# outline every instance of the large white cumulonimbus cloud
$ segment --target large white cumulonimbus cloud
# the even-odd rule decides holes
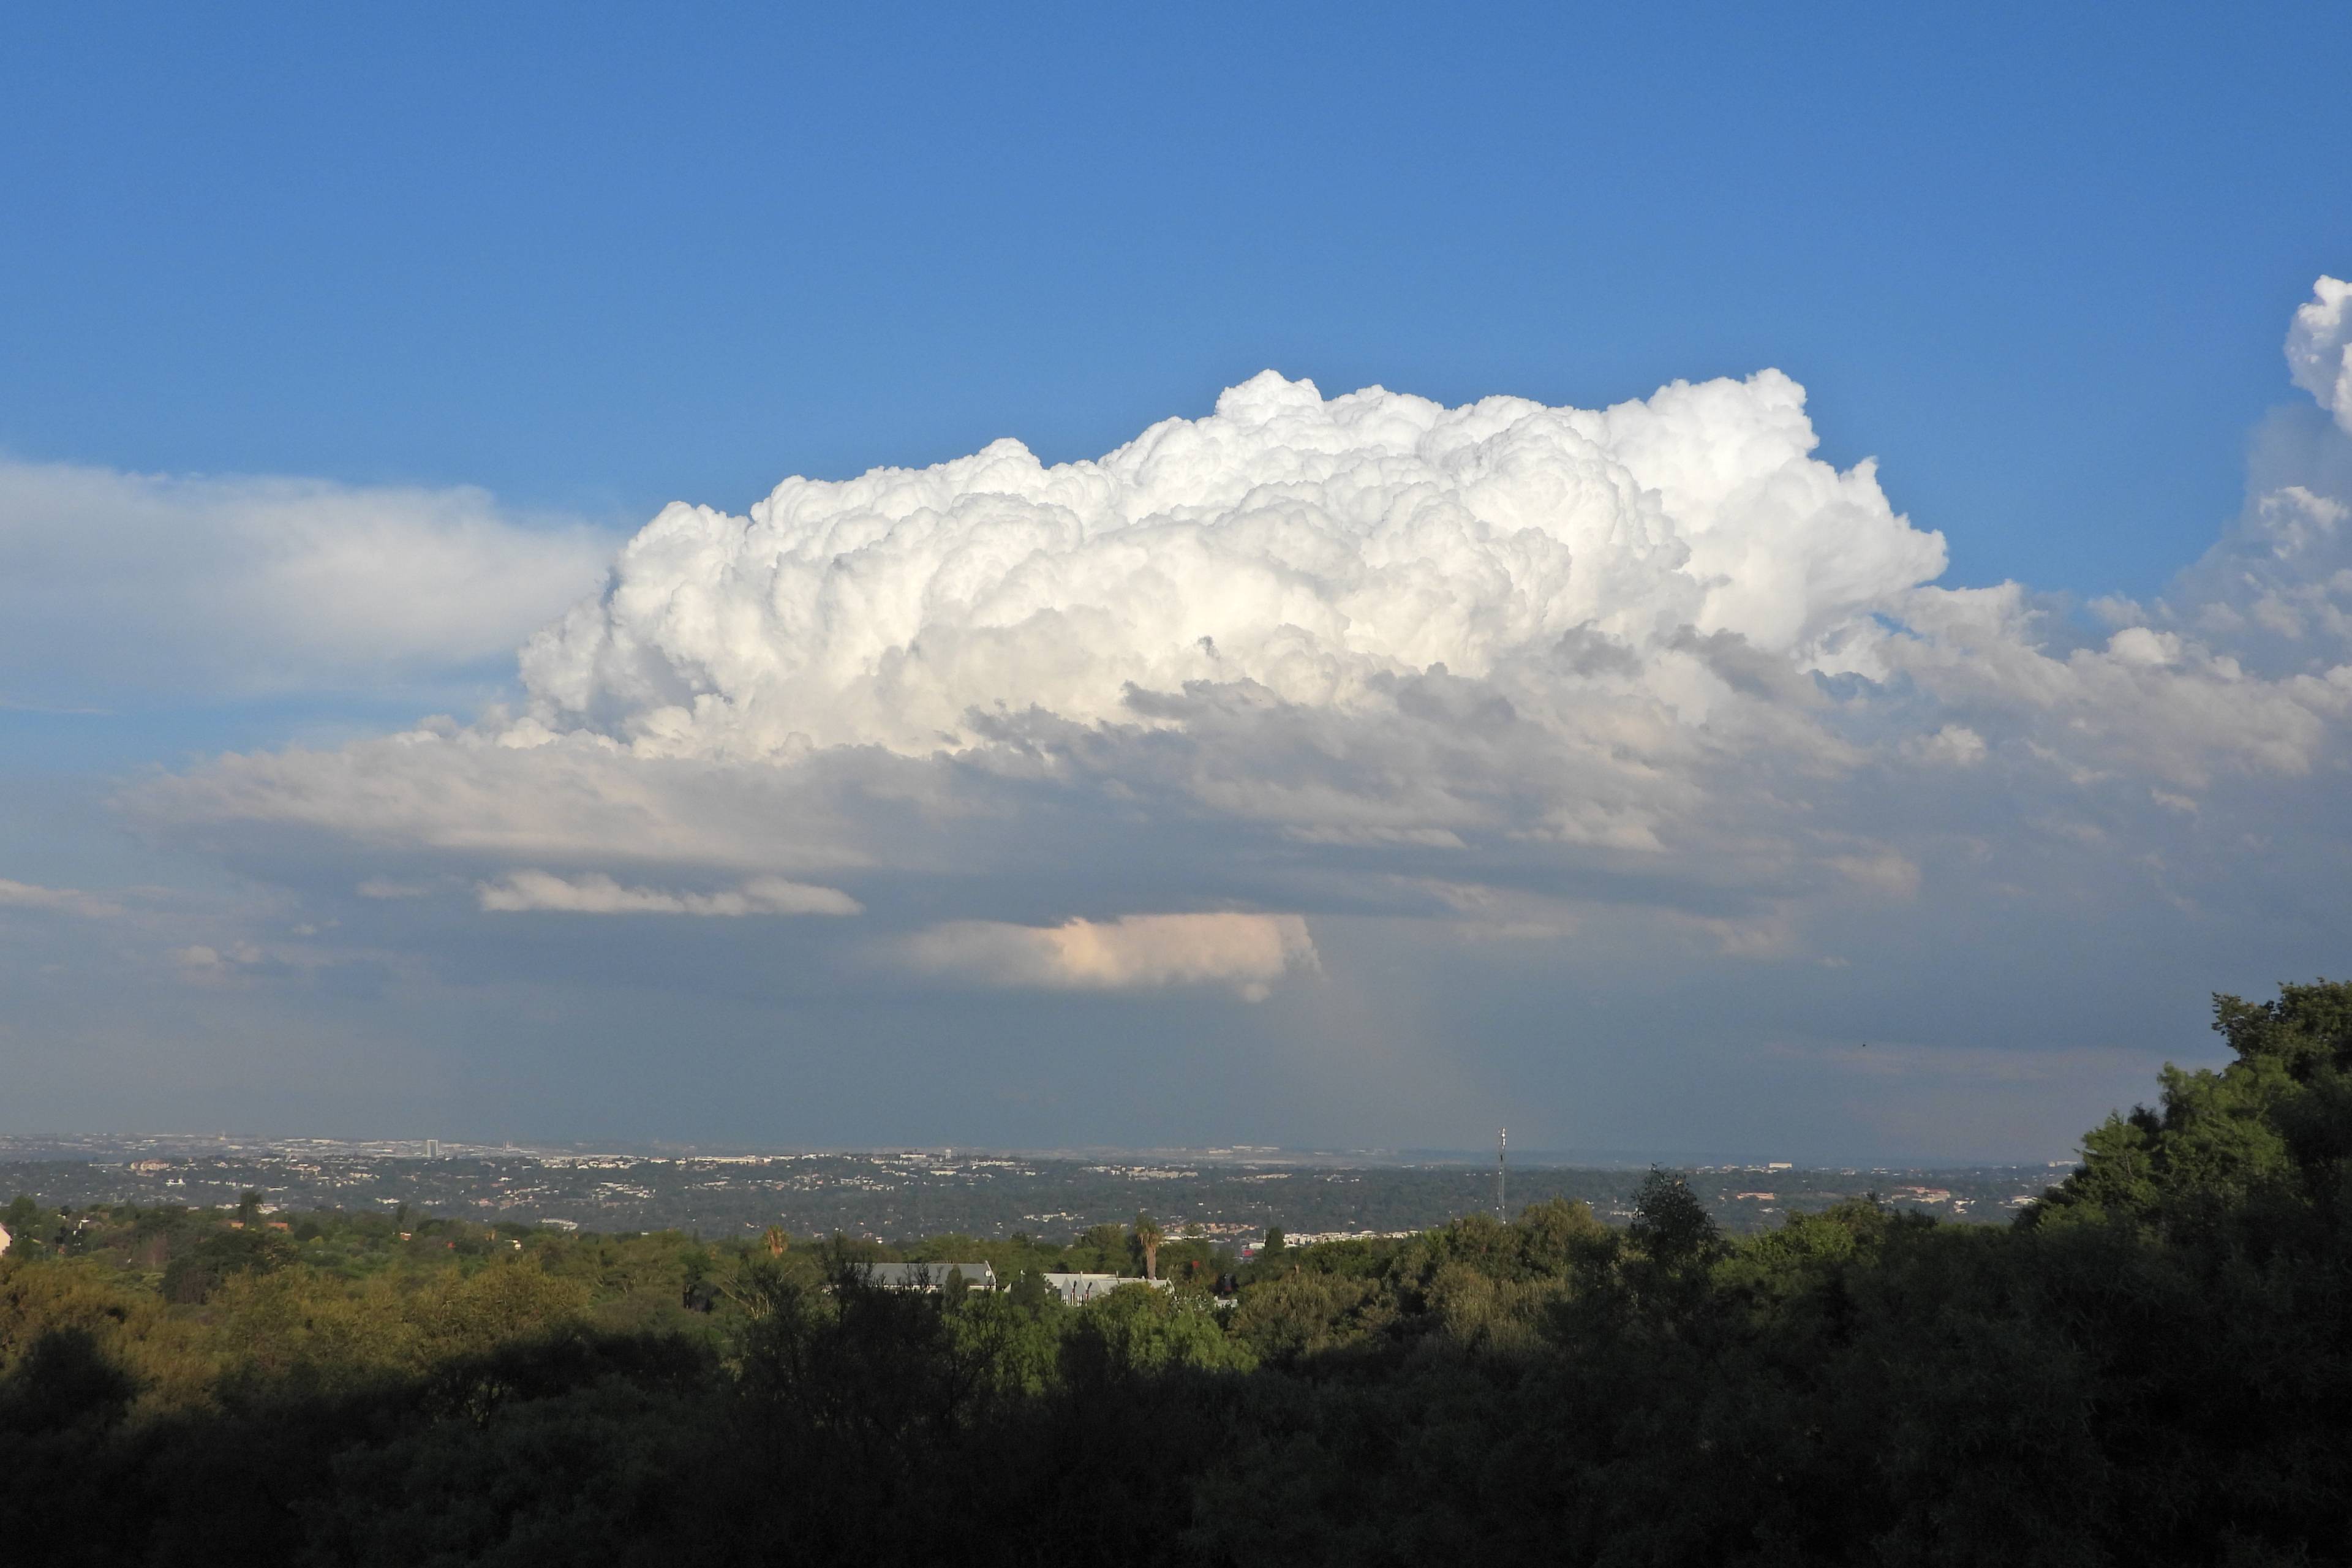
[[[1166,421],[1098,461],[1046,467],[1013,440],[923,471],[880,469],[841,483],[791,479],[744,517],[674,504],[622,549],[608,589],[533,639],[521,658],[536,723],[551,733],[584,727],[624,740],[641,755],[768,757],[843,743],[918,753],[971,743],[974,714],[1028,709],[1086,723],[1135,716],[1127,693],[1245,683],[1288,705],[1358,709],[1385,679],[1441,668],[1473,679],[1557,649],[1565,637],[1643,662],[1683,637],[1725,636],[1802,668],[1831,667],[1867,616],[1943,569],[1944,543],[1895,515],[1867,463],[1844,474],[1816,459],[1801,388],[1780,373],[1666,390],[1596,413],[1499,397],[1456,408],[1375,388],[1334,398],[1269,372],[1223,393],[1209,418]]]
[[[1943,587],[1944,542],[1895,511],[1868,463],[1842,471],[1819,459],[1801,387],[1774,371],[1589,411],[1497,397],[1456,408],[1374,388],[1333,398],[1268,372],[1225,392],[1206,418],[1165,421],[1101,460],[1046,467],[1010,440],[930,468],[785,483],[746,516],[673,505],[622,548],[604,588],[537,633],[521,655],[522,707],[329,751],[232,756],[138,789],[139,816],[259,867],[286,837],[344,860],[341,887],[478,889],[455,914],[850,912],[791,927],[806,942],[869,931],[872,952],[942,980],[980,985],[1142,991],[1208,984],[1254,995],[1318,963],[1307,921],[1341,914],[1419,918],[1530,940],[1646,922],[1736,955],[1808,955],[1811,930],[1908,906],[1977,930],[2120,879],[2181,912],[2235,907],[2266,844],[2332,841],[2352,691],[2352,448],[2331,425],[2298,463],[2263,479],[2245,518],[2157,605],[2099,600],[2088,616],[2018,584]],[[2347,294],[2325,279],[2289,337],[2297,378],[2336,414]],[[2319,863],[2307,855],[2264,874],[2293,881]]]

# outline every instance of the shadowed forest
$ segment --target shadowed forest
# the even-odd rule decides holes
[[[1653,1173],[1622,1230],[1570,1202],[1532,1205],[1508,1224],[1475,1215],[1409,1239],[1267,1250],[1248,1265],[1139,1218],[1064,1245],[944,1237],[900,1254],[840,1240],[547,1234],[420,1215],[110,1207],[63,1214],[21,1197],[0,1216],[16,1238],[0,1272],[0,1554],[24,1563],[510,1564],[705,1563],[1894,1564],[2324,1563],[2352,1557],[2352,985],[2322,982],[2214,1008],[2233,1059],[2221,1071],[2166,1070],[2158,1100],[2088,1132],[2083,1165],[2009,1227],[1955,1225],[1863,1202],[1733,1239],[1670,1172]],[[882,1289],[866,1267],[900,1258],[991,1264],[1004,1289]],[[1045,1271],[1146,1272],[1172,1287],[1130,1286],[1075,1308],[1046,1288]]]

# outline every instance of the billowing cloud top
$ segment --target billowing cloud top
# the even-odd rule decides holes
[[[2315,285],[2315,300],[2297,310],[2285,350],[2294,381],[2332,413],[2341,429],[2352,435],[2352,283],[2324,275]]]
[[[1312,384],[1265,373],[1223,394],[1209,418],[1165,421],[1099,461],[1045,467],[1014,440],[923,470],[878,469],[843,483],[792,479],[743,518],[674,504],[622,550],[608,589],[533,639],[521,660],[537,724],[551,732],[588,725],[651,755],[771,756],[813,746],[866,742],[913,754],[967,742],[973,713],[1031,709],[1082,723],[1135,715],[1125,693],[1245,682],[1286,703],[1353,709],[1379,679],[1437,668],[1475,679],[1575,632],[1636,658],[1682,635],[1731,634],[1760,652],[1818,665],[1875,608],[1943,569],[1944,543],[1895,515],[1867,464],[1843,474],[1810,456],[1816,443],[1797,384],[1769,370],[1747,381],[1672,385],[1648,399],[1594,413],[1496,396],[1459,409],[1375,388],[1326,400]]]

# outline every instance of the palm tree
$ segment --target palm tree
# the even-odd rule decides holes
[[[1156,1279],[1156,1254],[1164,1238],[1162,1231],[1148,1214],[1139,1213],[1136,1219],[1133,1232],[1135,1244],[1143,1254],[1146,1280]]]

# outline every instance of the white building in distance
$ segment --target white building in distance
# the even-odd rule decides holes
[[[1145,1285],[1162,1289],[1173,1289],[1171,1282],[1164,1279],[1145,1280],[1138,1278],[1107,1273],[1074,1273],[1046,1272],[1042,1277],[1067,1305],[1076,1306],[1108,1294],[1120,1286]]]

